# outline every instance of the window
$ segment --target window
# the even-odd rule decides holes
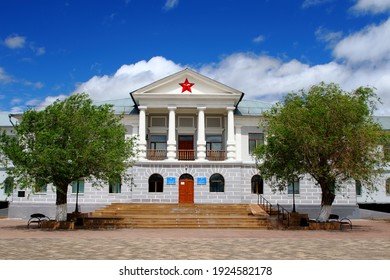
[[[207,150],[215,151],[222,150],[222,136],[218,135],[214,136],[207,136],[206,139],[206,144]]]
[[[356,194],[357,196],[361,196],[362,194],[362,185],[360,181],[358,180],[355,181]]]
[[[224,192],[224,179],[222,175],[218,174],[213,174],[210,178],[209,180],[210,184],[210,192]]]
[[[251,180],[251,186],[252,194],[263,194],[264,184],[262,177],[259,175],[254,175]]]
[[[165,135],[151,135],[150,138],[150,149],[155,150],[166,150],[167,146],[167,136]]]
[[[264,143],[264,134],[262,133],[249,133],[248,137],[249,147],[249,153],[252,154],[257,146]]]
[[[179,117],[179,127],[188,127],[193,128],[194,126],[194,118],[192,117]]]
[[[45,181],[44,183],[44,181],[40,179],[36,179],[35,181],[34,188],[34,192],[37,193],[46,193],[47,191],[47,185]]]
[[[206,149],[207,159],[212,160],[225,160],[225,151],[223,151],[222,144],[222,136],[220,135],[210,135],[206,137]]]
[[[151,126],[154,127],[166,127],[166,118],[164,117],[151,117]]]
[[[39,185],[37,183],[34,187],[34,192],[37,193],[46,193],[47,191],[47,185],[48,184],[44,183]]]
[[[118,177],[111,179],[109,182],[109,193],[121,193],[121,178],[119,177]]]
[[[293,180],[295,181],[293,182],[289,182],[288,185],[288,194],[293,194],[294,191],[294,194],[298,194],[300,193],[299,184],[299,179],[297,178]]]
[[[163,192],[163,188],[164,182],[163,177],[159,174],[154,174],[149,177],[149,192]]]
[[[72,189],[72,193],[77,193],[77,185],[79,189],[78,193],[79,192],[80,193],[84,193],[84,181],[83,179],[79,179],[81,180],[74,181],[71,183]]]
[[[14,181],[13,177],[10,177],[10,176],[6,178],[3,183],[4,185],[4,190],[5,194],[9,195],[13,192],[14,186]]]
[[[206,120],[206,127],[209,128],[220,128],[222,127],[221,122],[221,118],[219,117],[207,117]]]
[[[386,183],[386,195],[390,195],[390,178],[387,178]]]

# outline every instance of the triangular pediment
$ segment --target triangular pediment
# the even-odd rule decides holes
[[[239,91],[221,83],[207,77],[187,68],[172,75],[166,77],[139,89],[132,92],[131,95],[137,106],[138,105],[142,105],[147,106],[151,103],[147,101],[153,99],[159,99],[163,105],[165,99],[170,105],[175,101],[180,105],[184,100],[187,105],[189,100],[193,100],[197,105],[201,99],[205,101],[218,99],[230,100],[229,104],[232,106],[236,105],[242,97],[243,93]]]

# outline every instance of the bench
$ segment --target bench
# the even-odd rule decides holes
[[[28,221],[27,228],[29,228],[30,224],[35,223],[36,223],[38,227],[42,227],[41,226],[42,221],[49,221],[50,219],[50,218],[43,214],[39,213],[35,213],[31,215],[30,214],[30,219]]]
[[[340,225],[340,230],[344,229],[343,228],[343,226],[347,226],[348,227],[352,230],[352,224],[351,220],[345,217],[340,219],[339,215],[335,214],[330,214],[328,220],[330,222],[338,222]]]

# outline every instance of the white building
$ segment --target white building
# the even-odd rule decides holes
[[[90,211],[114,202],[127,203],[258,203],[258,194],[263,194],[273,205],[278,203],[291,209],[293,199],[292,188],[283,193],[273,193],[267,184],[257,173],[251,150],[264,139],[263,129],[259,126],[262,112],[270,108],[271,104],[257,101],[243,99],[244,93],[201,75],[188,68],[130,93],[130,98],[104,102],[113,104],[117,113],[125,113],[123,122],[127,129],[128,136],[138,135],[139,154],[135,166],[127,171],[133,175],[135,187],[128,185],[113,185],[100,189],[93,188],[89,182],[79,181],[80,191],[78,201],[82,212]],[[50,186],[46,186],[36,192],[15,190],[9,210],[9,217],[28,217],[31,213],[40,212],[54,218],[55,208],[55,193]],[[295,199],[297,211],[310,213],[313,218],[317,216],[321,201],[321,190],[310,177],[305,177],[295,188]],[[356,189],[355,184],[349,184],[342,192],[337,194],[333,208],[335,213],[348,217],[358,216]],[[69,212],[75,211],[76,183],[69,188],[68,200]]]

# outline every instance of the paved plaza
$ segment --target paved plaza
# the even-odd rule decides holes
[[[106,230],[61,230],[51,231],[38,229],[34,226],[27,230],[27,220],[0,219],[0,259],[7,260],[141,260],[205,260],[209,259],[222,260],[255,260],[259,259],[272,260],[390,260],[390,219],[363,219],[353,220],[353,230],[334,231],[284,230],[246,230],[224,229],[128,229]]]

